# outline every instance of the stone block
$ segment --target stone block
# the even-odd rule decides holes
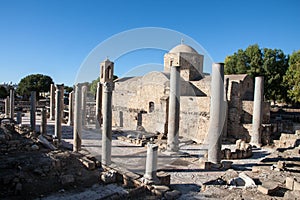
[[[237,158],[237,153],[236,152],[232,152],[231,155],[231,159],[237,159],[238,157]]]
[[[170,190],[171,189],[167,186],[161,185],[153,185],[153,189],[150,191],[157,196],[163,197],[166,192]]]
[[[300,183],[296,181],[294,181],[293,190],[298,191],[300,191]]]
[[[205,170],[211,170],[212,167],[212,163],[211,163],[207,161],[200,161],[200,165],[199,168]]]
[[[170,182],[171,178],[170,174],[168,174],[162,171],[161,171],[157,173],[157,178],[159,179],[160,183],[160,184],[165,185],[170,185]]]
[[[225,159],[229,159],[227,160],[231,159],[231,150],[227,148],[225,148],[224,151]]]
[[[242,151],[238,149],[236,149],[237,159],[241,159],[243,156]]]
[[[78,160],[88,169],[91,170],[95,169],[96,166],[94,161],[90,160],[85,157],[82,158]]]
[[[277,191],[280,187],[279,188],[278,184],[271,182],[273,183],[269,182],[267,183],[262,184],[264,185],[259,185],[257,189],[259,191],[264,194],[269,195],[270,195]]]
[[[286,166],[286,163],[283,161],[278,161],[277,164],[277,168],[280,170],[284,170]]]
[[[252,168],[252,172],[255,173],[259,173],[261,170],[262,169],[258,166],[253,166]]]
[[[286,191],[284,195],[283,199],[292,200],[298,200],[300,195],[300,191]]]
[[[116,176],[117,172],[113,170],[110,170],[106,172],[102,172],[100,177],[101,181],[102,181],[107,184],[114,183],[116,182]]]
[[[229,161],[222,161],[221,164],[222,164],[222,168],[223,170],[227,170],[231,168],[233,162]]]

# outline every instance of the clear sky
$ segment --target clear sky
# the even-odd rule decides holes
[[[0,0],[0,83],[7,82],[19,83],[22,78],[30,74],[41,73],[51,76],[56,83],[64,83],[69,86],[74,83],[78,71],[82,63],[91,51],[98,45],[112,36],[121,32],[135,28],[150,27],[160,27],[175,30],[191,37],[204,47],[215,62],[223,62],[226,56],[234,53],[239,49],[244,49],[249,45],[257,43],[260,47],[275,48],[282,49],[287,55],[300,48],[300,0],[294,0],[205,0],[187,0],[183,1],[171,0],[153,0],[149,1],[135,0],[120,1],[112,0],[101,1],[87,0]],[[163,51],[144,51],[146,52],[126,55],[115,64],[115,72],[119,77],[125,72],[131,70],[134,66],[146,63],[163,63]],[[95,79],[99,75],[95,74]]]

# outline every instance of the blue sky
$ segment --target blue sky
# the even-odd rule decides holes
[[[194,39],[205,48],[215,62],[223,62],[226,56],[234,53],[240,48],[244,49],[249,45],[257,43],[260,47],[275,48],[282,49],[287,55],[300,48],[300,0],[254,0],[250,1],[232,0],[220,0],[168,1],[164,0],[150,1],[121,1],[111,0],[107,1],[79,0],[0,0],[0,83],[9,82],[18,83],[25,75],[40,73],[51,76],[56,83],[64,83],[71,86],[74,82],[80,67],[84,60],[95,47],[116,34],[132,29],[146,27],[162,27],[180,32]],[[158,50],[139,52],[132,52],[115,61],[115,72],[119,77],[136,66],[151,63],[163,63],[163,57],[164,51]],[[97,78],[98,74],[91,74],[92,79]],[[91,66],[97,68],[100,66]]]

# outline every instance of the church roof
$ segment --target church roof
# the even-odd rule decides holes
[[[194,53],[198,54],[198,52],[193,48],[192,47],[185,44],[181,44],[179,45],[178,45],[173,48],[168,52],[171,53]]]

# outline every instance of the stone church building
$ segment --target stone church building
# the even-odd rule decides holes
[[[199,54],[195,49],[185,44],[180,44],[172,49],[164,55],[164,72],[151,72],[142,76],[121,78],[116,81],[112,99],[113,111],[113,118],[112,125],[118,127],[125,129],[137,130],[143,130],[154,133],[167,133],[169,100],[170,68],[175,63],[180,66],[181,84],[180,109],[180,126],[179,135],[195,141],[199,143],[203,142],[208,132],[210,112],[210,105],[211,77],[203,72],[203,60],[204,56]],[[240,75],[224,75],[224,83],[228,105],[227,114],[227,130],[225,136],[238,139],[250,140],[251,130],[253,102],[253,79],[245,74]],[[263,124],[269,121],[269,106],[264,106],[265,112],[263,118]]]

